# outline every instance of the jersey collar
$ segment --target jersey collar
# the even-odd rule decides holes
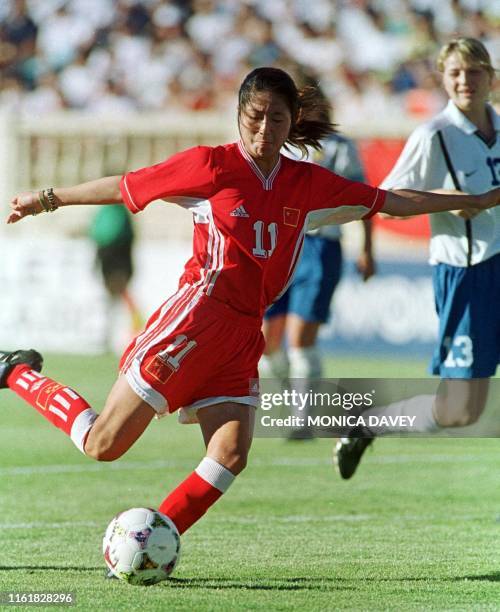
[[[450,99],[445,109],[445,113],[450,117],[454,125],[455,125],[464,132],[469,135],[474,134],[477,130],[477,126],[472,123],[458,108]],[[496,132],[500,132],[500,117],[488,103],[487,105],[487,111],[489,114],[494,128]]]
[[[248,163],[253,171],[261,181],[263,187],[266,191],[272,189],[273,183],[275,178],[278,173],[281,166],[281,154],[276,164],[269,175],[266,177],[262,172],[251,156],[247,152],[244,147],[240,139],[238,142],[238,147],[241,154]]]

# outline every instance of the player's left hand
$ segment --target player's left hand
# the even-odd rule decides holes
[[[374,259],[372,254],[368,252],[362,252],[359,256],[356,262],[356,268],[358,272],[362,278],[365,282],[376,273],[376,267]]]

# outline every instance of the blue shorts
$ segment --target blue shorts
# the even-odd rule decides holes
[[[440,264],[433,267],[433,279],[436,307],[439,320],[439,331],[438,342],[430,366],[431,373],[439,375],[443,378],[461,378],[465,379],[489,377],[495,375],[497,366],[500,361],[500,253],[487,260],[469,268]]]
[[[267,310],[264,318],[268,319],[280,315],[292,313],[297,315],[306,321],[324,323],[328,320],[331,298],[340,278],[342,269],[342,254],[340,242],[319,236],[306,235],[303,250],[292,282],[285,294]]]

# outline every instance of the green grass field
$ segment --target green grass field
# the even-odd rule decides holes
[[[204,518],[183,536],[182,556],[174,577],[161,585],[143,588],[105,580],[100,538],[113,514],[132,506],[154,506],[196,466],[204,451],[197,426],[179,426],[173,416],[154,423],[127,456],[112,464],[98,464],[82,456],[65,436],[7,391],[1,391],[0,468],[0,591],[73,591],[76,595],[76,610],[218,610],[500,610],[500,502],[498,441],[494,439],[379,439],[352,481],[342,483],[331,464],[332,439],[295,443],[277,439],[255,439],[250,465],[225,496]],[[45,371],[81,391],[97,408],[114,378],[113,358],[48,357]],[[425,364],[343,358],[329,363],[329,374],[337,376],[422,376]]]

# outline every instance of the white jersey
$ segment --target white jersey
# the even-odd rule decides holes
[[[430,121],[417,128],[410,136],[394,168],[380,186],[385,189],[413,189],[427,191],[443,188],[456,189],[446,162],[438,133],[441,132],[448,154],[461,190],[471,194],[479,194],[500,185],[500,117],[489,104],[488,108],[497,137],[489,144],[479,135],[477,128],[450,100],[445,109]],[[430,264],[444,263],[460,267],[477,264],[500,252],[500,206],[479,213],[470,221],[469,232],[465,220],[449,212],[430,214],[432,235],[430,245]]]
[[[336,174],[354,181],[365,182],[365,177],[360,159],[355,145],[353,141],[338,133],[335,133],[328,136],[322,143],[322,148],[319,152],[311,148],[308,150],[308,154],[304,161],[318,164],[328,169]],[[333,240],[339,240],[341,236],[341,227],[338,225],[326,225],[314,230],[306,232],[311,235],[318,235]],[[284,153],[294,159],[301,159],[299,150],[294,148],[290,152]]]

